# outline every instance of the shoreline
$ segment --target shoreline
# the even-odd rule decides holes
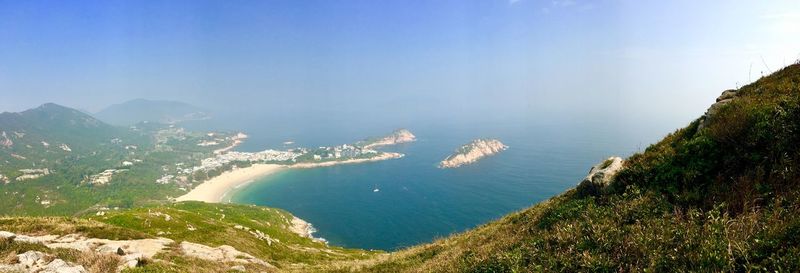
[[[209,203],[222,203],[227,195],[232,191],[240,187],[250,183],[259,178],[269,175],[287,167],[285,165],[273,164],[262,164],[258,163],[248,167],[227,171],[221,174],[203,182],[185,194],[175,199],[176,202],[185,201],[201,201]]]
[[[258,179],[275,173],[284,169],[304,169],[322,167],[326,167],[338,165],[363,163],[380,161],[399,158],[405,155],[398,153],[394,153],[386,152],[378,156],[370,158],[351,159],[339,161],[297,163],[289,165],[256,163],[248,167],[227,171],[221,174],[203,182],[185,194],[175,199],[176,202],[185,201],[201,201],[209,203],[218,203],[229,202],[230,198],[228,195],[234,191]]]

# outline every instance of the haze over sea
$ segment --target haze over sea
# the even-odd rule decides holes
[[[244,118],[223,117],[186,125],[190,128],[245,131],[251,137],[237,149],[244,151],[256,151],[273,148],[328,146],[354,142],[369,136],[382,136],[399,127],[407,128],[417,136],[417,142],[381,148],[385,150],[405,153],[405,158],[363,164],[343,165],[322,168],[287,170],[261,179],[238,189],[232,196],[232,202],[281,208],[313,224],[318,231],[313,236],[324,238],[334,245],[360,248],[390,250],[425,242],[474,227],[554,196],[574,186],[584,177],[591,166],[612,155],[628,156],[669,132],[664,128],[630,131],[623,124],[569,120],[543,122],[539,119],[469,120],[409,121],[401,124],[381,121],[335,122],[327,118],[298,118],[291,120],[251,116]],[[435,167],[437,163],[463,144],[480,137],[498,138],[510,147],[507,151],[461,168],[441,170]],[[283,145],[287,141],[294,141],[292,145]]]

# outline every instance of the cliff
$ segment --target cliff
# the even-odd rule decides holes
[[[508,147],[498,140],[494,139],[476,139],[469,143],[462,146],[444,160],[439,163],[439,168],[455,168],[476,162],[482,158],[498,153],[507,149]]]

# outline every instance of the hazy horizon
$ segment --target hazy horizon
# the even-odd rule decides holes
[[[745,3],[680,1],[665,3],[643,3],[632,1],[494,1],[384,1],[304,2],[284,1],[250,2],[246,5],[230,5],[213,1],[141,3],[118,1],[87,2],[82,4],[53,1],[0,1],[0,40],[9,42],[0,43],[0,111],[20,111],[50,102],[93,112],[114,104],[137,98],[180,101],[210,109],[227,116],[248,115],[283,117],[318,115],[339,123],[352,118],[381,118],[398,122],[437,117],[450,120],[484,117],[489,120],[603,117],[639,124],[656,121],[671,129],[700,115],[722,90],[738,87],[800,58],[800,15],[797,1],[771,1],[754,7]]]

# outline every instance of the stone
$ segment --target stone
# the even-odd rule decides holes
[[[96,252],[106,254],[117,254],[120,250],[123,253],[118,255],[124,255],[124,251],[119,247],[114,245],[101,245],[95,249]]]
[[[46,266],[45,270],[41,271],[43,273],[85,273],[87,272],[83,266],[79,265],[73,265],[64,261],[60,259],[55,259]]]
[[[0,238],[8,239],[10,240],[14,240],[16,238],[16,234],[10,232],[4,231],[0,231]]]
[[[697,130],[701,130],[706,127],[707,127],[709,120],[718,114],[719,110],[725,105],[729,103],[734,99],[735,99],[738,94],[738,90],[727,90],[722,92],[722,93],[716,100],[716,102],[709,107],[706,112],[700,119],[700,123]]]
[[[722,94],[715,100],[718,102],[723,100],[732,99],[737,95],[737,90],[730,89],[732,90],[727,90],[722,92]]]
[[[17,255],[18,262],[23,265],[27,267],[31,267],[37,264],[46,256],[44,253],[37,251],[27,251],[27,252],[20,254]]]
[[[181,250],[186,256],[217,262],[233,262],[246,264],[251,263],[263,265],[269,267],[273,267],[272,265],[247,253],[239,251],[232,246],[224,245],[218,247],[214,247],[183,241],[180,245]]]
[[[594,166],[590,169],[589,173],[580,183],[577,188],[579,193],[584,194],[597,194],[611,183],[618,172],[623,169],[623,159],[619,157],[611,157]]]

